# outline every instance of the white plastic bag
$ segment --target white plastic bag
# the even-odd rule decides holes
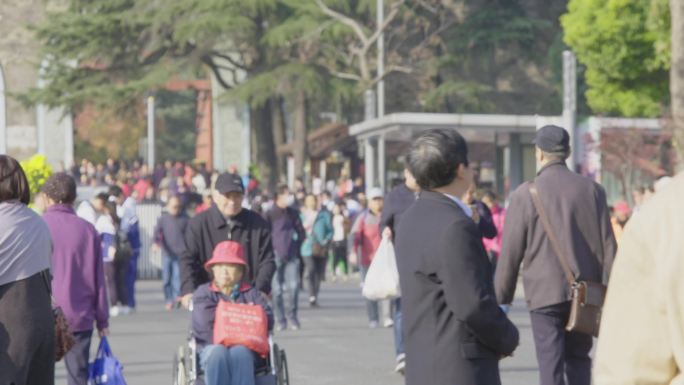
[[[363,286],[362,295],[369,300],[380,300],[397,298],[401,296],[400,289],[399,276],[393,244],[388,238],[383,238],[377,250],[366,275]]]

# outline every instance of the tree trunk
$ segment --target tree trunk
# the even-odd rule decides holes
[[[672,31],[671,38],[671,59],[670,80],[671,108],[673,123],[673,129],[675,148],[677,152],[679,164],[677,168],[680,170],[684,167],[684,1],[678,0],[670,0],[671,20]]]
[[[271,114],[271,102],[267,101],[262,105],[252,108],[250,116],[252,130],[255,132],[256,148],[255,159],[261,173],[261,182],[264,187],[273,192],[277,182],[277,163],[273,133],[272,119]]]
[[[304,173],[305,163],[308,157],[307,134],[307,126],[308,106],[305,92],[299,91],[296,96],[294,122],[294,161],[296,177],[304,177]]]
[[[284,171],[286,163],[283,156],[277,153],[277,148],[285,143],[285,123],[283,111],[282,97],[274,97],[271,101],[272,118],[273,126],[273,135],[276,151],[276,160],[278,175],[282,174]]]

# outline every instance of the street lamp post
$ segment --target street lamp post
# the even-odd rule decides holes
[[[5,88],[3,67],[0,63],[0,154],[7,154],[8,149],[7,142],[7,136],[6,113]]]
[[[377,42],[378,56],[378,79],[380,79],[377,85],[377,98],[378,104],[377,113],[377,117],[383,117],[385,113],[385,92],[383,76],[384,76],[384,33],[381,33],[378,38]],[[377,0],[377,28],[381,29],[384,22],[384,0]]]
[[[155,160],[155,122],[154,118],[155,110],[155,100],[154,96],[148,96],[147,101],[147,160],[148,166],[150,170],[154,170]]]
[[[576,59],[575,55],[568,49],[563,52],[563,123],[570,136],[571,154],[567,161],[567,163],[571,170],[574,170],[578,159],[577,155],[579,150],[577,141],[576,124],[577,98],[577,91],[576,86],[577,82]]]

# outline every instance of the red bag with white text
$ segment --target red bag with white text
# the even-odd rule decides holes
[[[239,304],[220,300],[216,309],[213,337],[214,344],[219,344],[229,347],[237,345],[241,345],[246,347],[255,352],[264,358],[268,355],[270,349],[268,338],[268,320],[264,309],[258,305]]]

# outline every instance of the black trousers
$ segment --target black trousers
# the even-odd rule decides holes
[[[68,385],[87,385],[88,377],[89,354],[93,330],[88,331],[74,332],[75,344],[71,350],[64,357],[67,373]]]
[[[0,385],[54,385],[55,351],[54,320],[51,305],[51,301],[46,284],[40,274],[36,274],[28,278],[0,286]]]
[[[592,336],[572,332],[566,332],[565,328],[570,312],[570,302],[566,302],[531,311],[531,324],[535,342],[536,352],[540,370],[540,385],[591,385],[591,369],[592,363],[589,355],[593,344]]]
[[[104,265],[107,287],[111,306],[115,306],[119,304],[123,305],[127,305],[129,301],[128,292],[126,282],[126,277],[128,269],[128,261],[114,261],[112,262],[106,262]]]
[[[344,274],[348,274],[347,246],[347,241],[332,241],[333,260],[332,267],[334,275],[336,269],[340,262],[344,263],[343,264],[343,268]]]
[[[317,299],[320,290],[321,282],[324,279],[326,270],[327,258],[323,257],[311,256],[313,257],[304,257],[305,271],[305,276],[308,287],[310,297],[316,297]]]

